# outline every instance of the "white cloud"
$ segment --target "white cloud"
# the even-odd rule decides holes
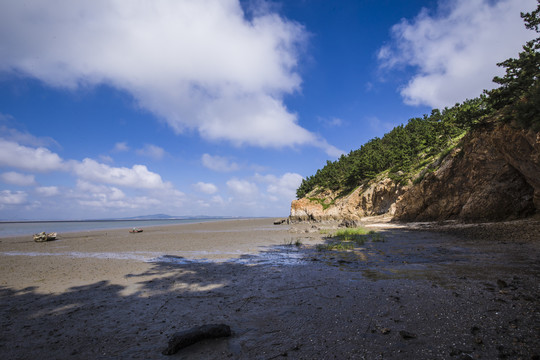
[[[86,194],[94,194],[91,196],[105,197],[111,200],[123,200],[126,196],[123,191],[117,188],[103,185],[99,185],[93,184],[89,182],[81,180],[78,180],[77,184],[77,188],[81,193]]]
[[[3,50],[0,60],[0,70],[36,78],[52,86],[76,89],[81,86],[107,84],[130,93],[139,105],[163,119],[177,132],[195,128],[204,139],[225,140],[237,145],[243,144],[266,147],[280,147],[310,144],[330,151],[334,150],[320,138],[299,125],[297,115],[286,108],[282,98],[300,89],[301,79],[297,72],[300,51],[307,38],[305,28],[270,11],[271,7],[261,6],[248,21],[238,0],[165,0],[143,1],[102,0],[86,1],[58,0],[35,0],[29,3],[21,1],[2,2],[0,6],[0,33],[10,35],[0,37],[0,46]]]
[[[317,120],[321,123],[326,127],[332,128],[336,127],[340,127],[344,125],[344,121],[342,119],[335,117],[327,118],[321,117],[317,117]]]
[[[99,157],[102,162],[111,163],[115,162],[114,161],[113,158],[107,155],[100,155]]]
[[[327,153],[326,154],[332,157],[337,158],[344,154],[344,151],[334,146],[329,144],[323,139],[319,139],[318,143],[319,144],[315,145]]]
[[[225,204],[225,200],[220,196],[219,195],[215,195],[214,197],[213,195],[211,202],[219,206],[221,206]]]
[[[259,196],[259,190],[256,184],[248,181],[234,178],[226,182],[228,188],[234,195],[239,197],[243,199],[248,199],[253,200]]]
[[[207,154],[203,154],[201,159],[203,166],[209,169],[220,172],[229,172],[238,170],[241,167],[237,163],[233,162],[228,159],[224,157],[218,156],[214,156]]]
[[[511,57],[516,57],[524,43],[535,36],[533,32],[525,29],[520,13],[532,10],[536,7],[536,0],[453,0],[446,2],[440,2],[436,14],[424,9],[412,21],[404,20],[392,28],[393,44],[382,47],[378,55],[382,67],[391,68],[403,66],[413,66],[415,74],[405,87],[400,92],[406,104],[415,105],[423,104],[434,107],[441,108],[479,96],[484,89],[492,89],[495,85],[491,81],[494,76],[505,72],[495,64]]]
[[[175,189],[171,183],[163,181],[160,175],[151,171],[145,165],[134,165],[130,167],[115,167],[87,158],[82,161],[61,159],[58,155],[43,147],[24,146],[14,141],[0,138],[0,168],[9,167],[32,171],[53,172],[42,177],[62,182],[66,176],[74,175],[78,181],[76,187],[62,186],[62,192],[58,186],[37,186],[32,193],[32,202],[28,201],[28,194],[22,191],[0,190],[0,217],[9,219],[32,218],[71,219],[76,218],[132,216],[143,212],[152,213],[164,212],[175,213],[185,212],[185,194]],[[36,185],[35,175],[5,170],[0,176],[0,181],[20,186]],[[29,134],[25,139],[32,139]]]
[[[162,205],[162,201],[153,197],[143,196],[128,196],[119,188],[112,186],[95,184],[82,180],[78,180],[77,185],[70,195],[70,197],[76,199],[79,205],[101,209],[105,208],[112,209],[121,209],[126,210],[141,209],[145,209],[149,207]]]
[[[5,172],[0,175],[0,180],[1,178],[3,182],[10,184],[21,186],[31,186],[36,184],[35,177],[34,175],[23,174],[15,172]]]
[[[39,195],[47,197],[50,197],[58,195],[60,192],[57,186],[49,186],[45,187],[40,187],[36,188],[36,191]]]
[[[194,185],[197,191],[207,194],[213,194],[217,192],[218,190],[217,186],[211,183],[210,183],[199,182]]]
[[[116,143],[113,149],[113,151],[118,152],[124,152],[129,151],[130,148],[129,147],[126,142],[120,142]]]
[[[134,188],[151,189],[163,189],[170,188],[172,184],[163,182],[160,175],[149,171],[145,165],[135,165],[131,168],[121,167],[112,167],[108,165],[96,162],[88,157],[81,162],[72,161],[71,165],[74,173],[84,180],[116,185],[125,186]]]
[[[302,181],[302,176],[296,173],[286,173],[280,177],[276,177],[275,175],[267,175],[263,176],[258,174],[256,175],[256,179],[261,182],[268,183],[267,189],[267,193],[280,198],[284,198],[286,200],[293,200],[296,196],[296,190],[300,185]]]
[[[43,147],[33,148],[20,145],[15,142],[0,139],[0,166],[12,167],[24,170],[43,172],[57,170],[61,170],[64,166],[62,159],[58,155]]]
[[[0,113],[0,133],[5,140],[9,140],[23,145],[29,145],[33,146],[44,147],[53,145],[58,146],[60,145],[53,139],[49,137],[38,137],[30,134],[24,131],[17,130],[14,126],[17,126],[16,122],[12,116]]]
[[[26,203],[27,193],[22,191],[19,191],[13,192],[9,190],[4,190],[0,191],[0,206],[7,205],[19,205],[24,204]]]
[[[159,160],[162,159],[165,154],[166,153],[164,149],[158,146],[150,144],[146,144],[143,148],[136,150],[136,153],[143,156],[149,157],[155,160]]]

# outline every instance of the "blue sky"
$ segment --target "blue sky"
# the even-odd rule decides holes
[[[524,28],[519,12],[534,10],[536,0],[393,0],[335,1],[307,0],[277,1],[199,0],[111,1],[33,0],[0,2],[0,219],[80,219],[122,217],[160,213],[181,215],[286,216],[300,181],[331,161],[412,118],[479,95],[483,89],[492,88],[491,77],[502,73],[494,64],[515,55],[534,34]]]

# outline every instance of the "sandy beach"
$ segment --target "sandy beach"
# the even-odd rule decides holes
[[[60,234],[57,241],[36,244],[30,237],[0,238],[0,359],[273,359],[540,359],[540,221],[536,219],[498,224],[468,225],[442,224],[394,224],[382,219],[366,219],[364,226],[377,232],[377,237],[367,237],[363,245],[347,251],[319,250],[316,245],[328,242],[323,233],[336,228],[338,224],[273,225],[274,219],[252,219],[146,228],[140,234],[131,234],[126,230],[115,230]],[[201,341],[170,356],[161,355],[173,333],[200,325],[225,323],[232,328],[232,337]]]

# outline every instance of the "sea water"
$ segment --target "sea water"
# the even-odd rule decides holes
[[[59,234],[72,232],[76,232],[96,230],[123,229],[127,229],[135,227],[140,228],[153,226],[174,225],[225,220],[220,218],[202,218],[200,219],[175,219],[135,220],[106,220],[84,221],[39,221],[33,222],[29,221],[15,222],[0,222],[0,237],[19,236],[31,235],[42,232],[50,233],[55,231]]]

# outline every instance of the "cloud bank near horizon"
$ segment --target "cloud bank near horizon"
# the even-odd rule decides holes
[[[433,12],[424,9],[411,21],[405,19],[391,28],[392,42],[379,49],[378,58],[382,69],[413,68],[414,75],[400,91],[405,103],[411,105],[425,105],[437,108],[443,108],[480,95],[484,89],[492,89],[497,85],[491,82],[493,77],[505,72],[495,64],[511,57],[517,57],[523,44],[534,37],[534,33],[526,29],[519,12],[528,12],[536,7],[536,0],[455,0],[447,2],[440,2],[437,11]]]
[[[25,218],[46,219],[49,213],[48,209],[55,208],[53,219],[64,219],[100,217],[104,213],[132,216],[136,210],[141,214],[165,212],[175,215],[198,215],[210,210],[213,215],[230,213],[257,216],[280,215],[273,212],[288,206],[302,180],[301,174],[287,173],[280,176],[269,174],[261,175],[257,173],[249,177],[239,178],[233,175],[221,185],[201,181],[191,184],[198,194],[189,194],[178,190],[177,186],[143,164],[135,164],[130,167],[109,165],[90,158],[79,160],[64,158],[44,146],[35,146],[25,143],[24,139],[40,139],[32,135],[10,129],[0,136],[0,183],[8,184],[11,189],[0,190],[0,210],[11,219]],[[239,167],[225,158],[204,154],[200,159],[201,164],[213,171],[237,172]],[[130,151],[126,145],[123,151]],[[52,178],[54,185],[48,184]],[[140,150],[133,149],[134,154]]]
[[[300,90],[301,82],[297,69],[301,49],[307,41],[307,32],[302,26],[271,12],[264,5],[248,20],[238,0],[163,0],[130,2],[117,0],[74,1],[70,0],[34,0],[29,7],[25,1],[8,2],[1,5],[0,18],[0,33],[9,35],[0,38],[3,55],[0,59],[0,71],[38,79],[49,86],[72,89],[105,84],[130,93],[141,108],[148,110],[169,124],[176,133],[195,130],[205,139],[212,141],[225,140],[237,146],[282,147],[309,145],[320,148],[331,156],[339,156],[341,151],[301,126],[297,115],[285,107],[283,97]]]

